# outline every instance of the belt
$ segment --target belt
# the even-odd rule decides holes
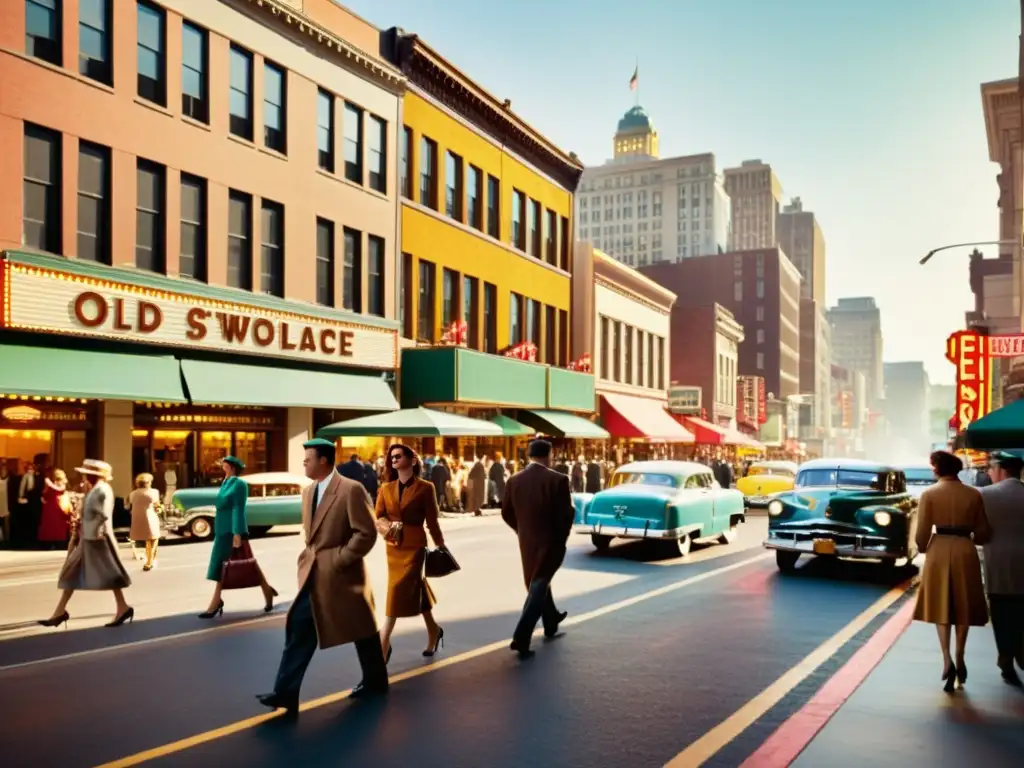
[[[936,526],[936,535],[961,537],[964,538],[970,538],[972,534],[971,529],[960,527]]]

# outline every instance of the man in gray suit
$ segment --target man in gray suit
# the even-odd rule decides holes
[[[989,597],[991,618],[999,656],[997,662],[1005,682],[1020,687],[1021,681],[1014,667],[1014,660],[1024,670],[1024,484],[1021,480],[1024,460],[1007,453],[998,452],[991,455],[989,471],[993,484],[979,489],[992,530],[991,541],[984,546],[985,579]]]

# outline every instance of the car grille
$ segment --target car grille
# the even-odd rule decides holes
[[[891,539],[883,536],[869,535],[853,531],[847,527],[828,525],[820,525],[813,528],[790,529],[778,528],[770,531],[770,536],[782,540],[797,542],[809,541],[820,538],[827,538],[835,541],[838,546],[854,546],[859,548],[867,546],[884,546],[890,543]]]

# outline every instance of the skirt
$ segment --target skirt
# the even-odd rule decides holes
[[[431,609],[436,603],[436,598],[429,584],[423,575],[426,549],[421,547],[406,547],[387,545],[388,586],[385,615],[394,618],[418,616]]]
[[[152,508],[148,508],[144,513],[139,513],[132,510],[129,538],[134,541],[141,541],[159,539],[161,530],[159,515]]]
[[[945,536],[934,536],[927,550],[915,607],[914,620],[941,625],[984,626],[989,621],[988,607],[982,579],[980,562],[974,542],[965,538]]]
[[[210,556],[206,578],[211,581],[220,582],[222,577],[224,562],[228,560],[232,553],[233,547],[233,534],[214,535],[213,545]]]
[[[69,552],[58,578],[58,588],[65,589],[95,591],[106,591],[128,588],[132,582],[119,557],[115,541],[110,536],[99,539],[80,539],[74,548]]]

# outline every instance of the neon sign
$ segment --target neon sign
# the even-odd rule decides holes
[[[956,411],[950,422],[962,431],[972,422],[988,414],[992,409],[992,361],[996,358],[1024,356],[1024,334],[986,336],[973,331],[958,331],[947,339],[946,358],[957,367],[956,396]]]

